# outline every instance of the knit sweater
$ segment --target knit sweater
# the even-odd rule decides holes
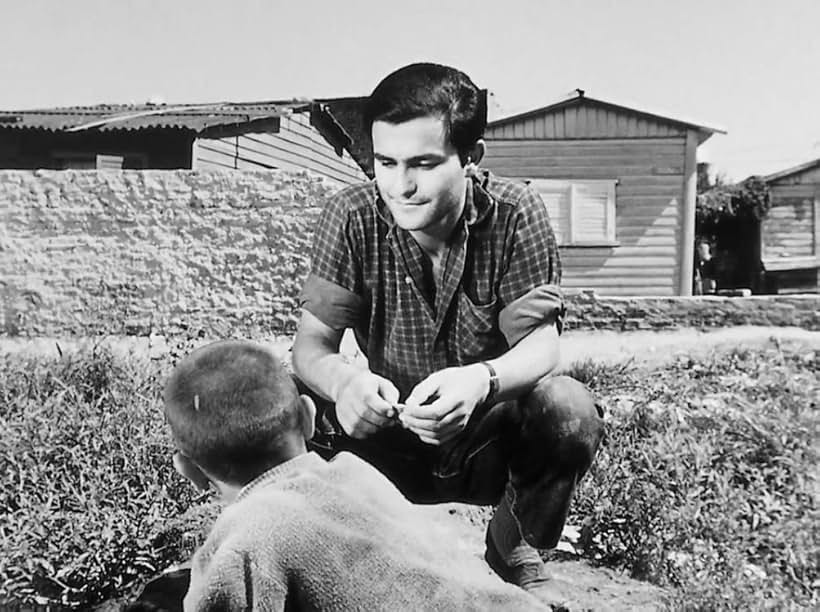
[[[541,610],[548,609],[525,591],[499,580],[479,559],[454,545],[443,528],[429,521],[377,470],[351,453],[341,453],[329,462],[312,452],[297,457],[265,473],[243,489],[235,501],[221,513],[204,544],[193,556],[190,587],[184,602],[185,610],[324,610],[328,611],[507,610]]]

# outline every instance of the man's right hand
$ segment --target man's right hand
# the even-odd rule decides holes
[[[395,420],[396,412],[394,406],[399,400],[399,391],[392,382],[367,370],[363,370],[353,375],[341,389],[336,400],[335,410],[338,422],[350,437],[360,439],[364,438],[387,426]]]

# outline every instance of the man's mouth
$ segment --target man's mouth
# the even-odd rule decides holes
[[[426,201],[417,202],[411,201],[393,200],[394,203],[400,206],[412,207],[416,206],[420,206],[429,203]]]

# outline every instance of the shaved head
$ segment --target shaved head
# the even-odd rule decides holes
[[[212,343],[196,350],[179,362],[166,385],[164,392],[165,414],[176,444],[180,451],[216,477],[235,484],[244,484],[281,462],[283,447],[291,436],[301,436],[297,389],[291,377],[277,357],[260,345],[247,341],[228,340]]]

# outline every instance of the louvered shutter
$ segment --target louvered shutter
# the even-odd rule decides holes
[[[530,186],[538,192],[546,206],[552,227],[558,244],[566,244],[571,242],[571,185],[569,181],[545,179],[535,179],[530,182]]]
[[[122,169],[123,162],[124,158],[122,156],[97,154],[96,159],[96,169]]]
[[[614,206],[614,181],[579,181],[572,184],[572,214],[573,242],[584,243],[614,241],[614,219],[612,219]]]

